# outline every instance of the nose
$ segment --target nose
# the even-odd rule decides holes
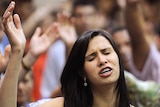
[[[107,60],[104,55],[98,55],[98,66],[100,67],[106,64],[107,62]]]

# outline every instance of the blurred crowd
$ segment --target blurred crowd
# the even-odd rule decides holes
[[[93,29],[104,29],[110,33],[115,41],[119,49],[123,62],[126,80],[132,103],[137,107],[160,107],[160,10],[160,0],[64,0],[61,2],[53,5],[49,3],[41,6],[36,7],[33,3],[33,0],[14,0],[16,4],[14,11],[14,13],[19,14],[21,20],[23,29],[27,44],[25,50],[22,61],[24,69],[19,77],[17,100],[18,107],[22,107],[31,102],[34,102],[43,98],[53,98],[61,95],[60,88],[61,88],[60,79],[66,60],[75,41],[86,31]],[[5,71],[6,66],[5,65],[9,59],[10,48],[7,47],[10,43],[4,31],[2,23],[2,17],[4,12],[11,0],[1,0],[0,3],[0,58],[4,57],[4,61],[0,61],[0,81],[2,81]],[[60,35],[56,37],[56,41],[53,37],[48,37],[49,41],[46,40],[46,34],[50,34],[49,29],[58,30]]]

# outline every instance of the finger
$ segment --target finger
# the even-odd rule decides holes
[[[51,29],[49,33],[48,31],[48,35],[47,35],[51,41],[52,42],[56,40],[59,36],[58,27],[58,23],[54,22],[51,26]]]
[[[63,14],[59,13],[57,15],[57,23],[58,21],[61,25],[63,21],[62,20],[62,15]]]
[[[11,45],[7,45],[5,48],[4,58],[5,56],[5,58],[9,58],[9,56],[11,52]]]
[[[62,11],[64,12],[58,14],[57,18],[59,23],[62,25],[70,24],[70,22],[69,17],[70,19],[69,13],[66,12],[66,11]]]
[[[13,0],[9,5],[5,12],[4,11],[3,17],[4,19],[8,18],[10,14],[12,14],[15,7],[15,2]]]
[[[48,36],[48,38],[51,42],[51,43],[55,41],[59,36],[58,31],[58,23],[55,22],[51,24],[47,30],[43,35],[44,36]]]
[[[45,31],[43,35],[47,35],[53,30],[55,29],[52,29],[53,25],[54,24],[51,24]]]
[[[33,35],[34,37],[39,36],[40,36],[41,32],[41,28],[39,27],[37,27]]]
[[[5,19],[4,17],[3,24],[7,35],[9,36],[8,33],[11,33],[13,29],[14,32],[15,28],[15,25],[14,24],[12,14],[11,16],[10,12],[8,12],[9,15],[10,16]]]
[[[65,11],[63,11],[62,16],[63,20],[65,24],[71,24],[70,17],[71,16],[69,12]]]
[[[7,26],[7,24],[9,21],[13,20],[10,12],[9,12],[7,13],[6,14],[4,18],[3,16],[3,22],[4,26]]]
[[[17,29],[21,29],[22,31],[22,27],[20,18],[18,14],[16,14],[13,16],[14,20],[15,26]]]
[[[13,29],[15,27],[13,22],[13,18],[11,13],[9,11],[4,19],[3,17],[3,23],[5,30],[8,28],[12,27]]]

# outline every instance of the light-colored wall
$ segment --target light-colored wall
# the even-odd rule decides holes
[[[34,5],[39,7],[40,6],[47,4],[51,4],[56,5],[56,3],[60,3],[64,1],[67,1],[65,0],[33,0]]]

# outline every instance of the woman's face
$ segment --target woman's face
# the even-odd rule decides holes
[[[119,77],[120,72],[119,61],[118,57],[112,46],[108,40],[105,37],[101,36],[97,36],[93,38],[92,38],[88,46],[87,53],[86,51],[85,58],[84,68],[85,70],[87,79],[92,87],[95,86],[107,85],[116,83]]]

